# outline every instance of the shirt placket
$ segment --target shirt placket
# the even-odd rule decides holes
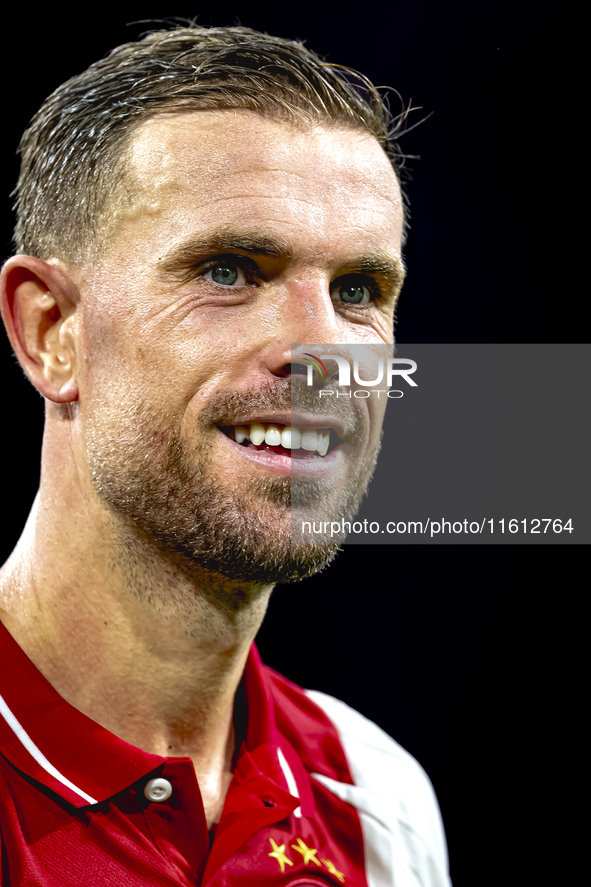
[[[144,816],[154,841],[168,865],[174,878],[180,884],[194,886],[200,884],[209,853],[209,838],[201,794],[192,761],[185,759],[168,758],[164,765],[140,782],[138,786],[138,796],[144,808]]]
[[[252,755],[245,751],[240,757],[234,776],[227,795],[221,819],[218,826],[203,878],[203,885],[209,883],[210,879],[215,883],[215,872],[228,861],[237,850],[251,839],[258,832],[268,827],[287,820],[299,804],[299,800],[279,786],[276,771],[269,758],[274,753],[270,748],[259,749]]]

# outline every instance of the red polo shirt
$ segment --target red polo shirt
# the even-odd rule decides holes
[[[123,741],[78,711],[57,694],[0,623],[0,882],[3,887],[139,887],[143,885],[207,885],[211,887],[322,887],[344,885],[351,887],[448,887],[447,864],[439,811],[429,782],[416,762],[371,722],[331,697],[305,691],[263,665],[253,644],[243,678],[248,720],[245,736],[236,756],[234,774],[211,846],[198,783],[191,759],[150,754]]]

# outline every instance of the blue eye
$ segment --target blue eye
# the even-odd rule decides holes
[[[233,263],[229,262],[219,262],[209,269],[204,276],[207,277],[217,284],[227,286],[234,286],[238,281],[238,285],[242,285],[245,283],[244,276],[240,269]]]
[[[372,293],[369,287],[359,282],[347,282],[336,286],[334,292],[340,297],[340,301],[346,304],[358,305],[362,304],[366,304],[370,302],[372,297]]]

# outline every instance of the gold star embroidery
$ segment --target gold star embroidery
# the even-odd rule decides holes
[[[344,884],[344,874],[338,870],[334,864],[330,861],[322,858],[322,862],[326,866],[330,873],[334,875]]]
[[[273,848],[273,852],[269,853],[268,856],[276,858],[281,868],[281,872],[284,873],[286,863],[291,866],[293,866],[293,862],[286,856],[285,851],[285,844],[278,846],[271,837],[270,842]]]
[[[321,863],[315,856],[317,849],[309,848],[307,846],[301,838],[297,838],[298,844],[296,845],[291,845],[291,847],[303,856],[303,861],[306,865],[311,861],[317,865],[321,867]]]

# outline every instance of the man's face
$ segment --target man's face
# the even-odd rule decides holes
[[[385,400],[327,402],[302,384],[297,407],[291,415],[291,343],[387,344],[392,342],[394,305],[402,277],[401,255],[402,201],[394,171],[375,138],[361,132],[323,125],[302,129],[246,112],[222,111],[162,115],[143,123],[130,144],[130,203],[116,209],[111,240],[100,261],[84,273],[79,329],[81,445],[95,489],[114,517],[179,560],[189,572],[191,563],[226,576],[269,582],[296,579],[325,566],[337,545],[301,546],[291,543],[291,522],[294,509],[310,520],[350,518],[359,504],[377,457]],[[301,449],[294,458],[280,446],[236,441],[236,426],[276,425],[280,434],[287,428],[332,430],[329,453]],[[297,477],[298,498],[291,501],[292,479]]]

